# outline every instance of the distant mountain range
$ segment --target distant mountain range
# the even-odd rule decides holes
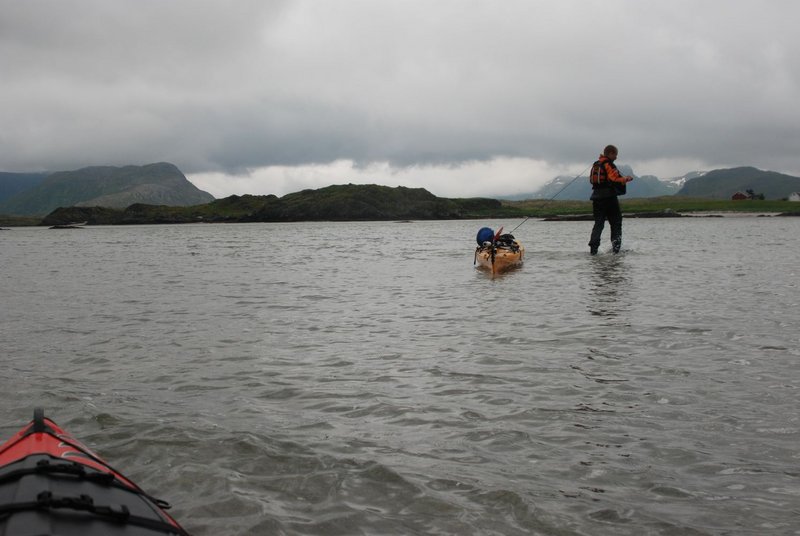
[[[561,200],[588,200],[591,194],[591,186],[587,176],[563,176],[558,176],[534,193],[532,199],[549,199],[554,197]],[[681,187],[683,178],[668,180],[661,180],[654,176],[647,175],[639,177],[628,185],[626,197],[654,197],[676,194]],[[627,166],[620,166],[621,174],[635,176],[632,170]]]
[[[108,166],[89,167],[73,171],[64,171],[47,174],[0,173],[0,214],[27,216],[44,216],[59,207],[82,206],[98,206],[114,208],[124,208],[137,203],[154,205],[185,206],[209,203],[215,199],[212,195],[195,187],[174,164],[167,163],[157,163],[141,166],[112,167]]]
[[[184,207],[211,203],[215,197],[194,186],[177,167],[169,163],[157,163],[148,165],[116,167],[104,166],[52,173],[0,173],[0,214],[14,216],[45,216],[60,207],[101,207],[113,209],[124,209],[132,205],[146,205]],[[767,199],[784,199],[794,192],[800,192],[800,178],[775,172],[759,170],[750,166],[705,172],[695,171],[680,177],[664,180],[648,175],[637,177],[629,166],[620,166],[620,172],[636,177],[628,186],[626,198],[667,196],[674,195],[714,199],[729,199],[737,191],[761,194]],[[403,197],[395,193],[385,199],[386,192],[382,190],[348,190],[349,197],[338,197],[342,191],[321,189],[316,195],[330,196],[324,203],[308,195],[299,196],[307,206],[294,206],[296,201],[291,194],[277,202],[277,198],[267,203],[258,218],[279,222],[290,205],[292,214],[337,219],[341,210],[360,219],[388,214],[404,217],[398,209],[409,203],[410,189]],[[533,199],[588,200],[592,192],[587,176],[558,176],[535,192],[497,199]],[[431,200],[413,199],[413,214],[428,218],[422,206]],[[432,212],[439,213],[449,209],[438,205]],[[365,205],[360,195],[372,199]],[[402,206],[390,208],[395,201]],[[348,206],[338,207],[337,202]]]
[[[752,167],[742,167],[716,170],[708,172],[694,171],[683,176],[667,179],[646,175],[638,177],[629,166],[620,165],[619,169],[623,175],[631,175],[635,177],[634,181],[628,184],[626,198],[633,198],[678,195],[692,197],[719,199],[730,199],[732,195],[738,191],[744,192],[751,190],[756,193],[763,193],[766,199],[785,199],[793,192],[800,191],[800,178],[771,171],[762,171]],[[591,187],[587,176],[558,176],[533,193],[516,195],[505,199],[532,199],[587,200],[591,194]]]

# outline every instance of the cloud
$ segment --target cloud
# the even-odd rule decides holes
[[[338,160],[332,163],[288,166],[269,166],[236,175],[220,172],[201,173],[190,175],[189,179],[200,188],[217,197],[224,197],[233,192],[244,192],[256,195],[274,194],[280,196],[307,188],[319,188],[334,184],[376,184],[417,188],[425,188],[437,195],[447,197],[499,196],[533,192],[543,184],[543,177],[551,178],[560,174],[576,175],[582,172],[576,168],[555,167],[544,162],[525,158],[497,158],[489,160],[464,162],[456,165],[419,165],[396,167],[387,162],[375,162],[360,166],[351,160]]]
[[[331,184],[341,175],[393,178],[448,192],[459,187],[487,195],[501,187],[519,192],[553,177],[544,174],[587,165],[607,142],[619,145],[622,160],[641,174],[681,174],[699,167],[748,165],[800,174],[796,148],[800,143],[800,56],[800,37],[794,27],[800,8],[794,0],[777,0],[766,5],[747,0],[653,3],[631,0],[540,2],[509,0],[503,2],[330,0],[240,1],[230,4],[200,0],[35,2],[0,1],[0,68],[3,73],[0,145],[0,168],[11,171],[73,169],[88,165],[172,161],[190,176],[229,185],[216,193],[276,192],[309,184]],[[481,175],[482,190],[464,179]]]

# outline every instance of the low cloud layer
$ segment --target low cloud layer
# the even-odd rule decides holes
[[[526,193],[557,174],[580,173],[608,142],[620,146],[620,162],[632,165],[637,173],[671,177],[696,169],[747,165],[799,175],[800,117],[800,36],[796,30],[800,4],[792,0],[763,3],[744,0],[654,3],[631,0],[598,2],[456,1],[375,2],[371,0],[212,2],[194,0],[90,1],[65,2],[0,0],[0,66],[4,81],[0,88],[0,171],[69,170],[89,165],[121,165],[168,161],[177,164],[192,180],[218,197],[235,193],[282,193],[339,182],[372,182],[425,187],[442,196]]]

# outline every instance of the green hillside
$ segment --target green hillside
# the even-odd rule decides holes
[[[722,169],[709,172],[702,176],[687,181],[677,195],[691,197],[701,197],[715,199],[730,199],[734,193],[750,190],[757,194],[763,194],[766,199],[785,199],[793,192],[800,191],[800,178],[772,171],[763,171],[753,167],[738,167],[740,168]]]
[[[261,196],[232,196],[205,204],[186,207],[158,205],[136,204],[121,210],[102,207],[66,207],[55,210],[44,218],[43,225],[54,225],[86,221],[90,224],[134,224],[157,223],[226,222],[347,221],[418,220],[453,219],[506,216],[513,217],[520,215],[520,211],[497,200],[482,198],[452,199],[440,198],[421,188],[391,187],[372,185],[356,185],[348,184],[292,193],[280,198],[273,195]]]
[[[84,206],[100,206],[112,208],[123,208],[136,203],[156,204],[183,206],[207,203],[213,200],[213,196],[196,188],[175,165],[167,163],[157,163],[141,166],[113,167],[109,166],[89,167],[74,171],[57,172],[48,176],[37,186],[7,199],[0,206],[0,214],[19,215],[44,215],[59,207]]]
[[[47,173],[20,173],[0,172],[0,203],[1,203],[27,190],[34,188],[43,182],[48,175]]]
[[[457,202],[443,198],[438,198],[423,188],[389,187],[374,185],[335,185],[315,190],[307,190],[289,194],[281,198],[273,197],[253,216],[257,221],[360,220],[412,219],[439,219],[458,218],[463,211],[463,207]],[[491,200],[485,200],[486,204],[492,204]],[[495,202],[499,208],[500,203]]]

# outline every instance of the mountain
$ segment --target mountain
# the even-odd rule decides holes
[[[524,198],[529,199],[583,200],[588,200],[591,194],[591,185],[587,176],[561,176],[556,177],[533,194]],[[635,180],[628,184],[626,197],[631,198],[654,197],[675,194],[679,189],[679,185],[671,181],[663,181],[652,175],[637,177],[630,166],[620,165],[619,169],[622,175],[629,175],[634,176]]]
[[[676,193],[684,186],[687,181],[692,179],[699,178],[707,173],[704,171],[692,171],[682,176],[660,179],[664,182],[670,185],[670,187],[674,188]]]
[[[627,185],[627,197],[633,197],[638,198],[667,196],[676,194],[680,187],[679,185],[670,181],[663,180],[651,175],[644,175],[636,179]]]
[[[582,176],[578,177],[572,176],[559,175],[544,185],[539,190],[525,197],[529,199],[552,199],[563,200],[574,199],[587,200],[591,192],[591,188],[587,176]]]
[[[728,169],[722,169],[711,171],[701,176],[687,180],[683,187],[679,190],[678,195],[692,197],[701,197],[719,199],[730,199],[732,195],[738,191],[743,192],[750,190],[757,194],[763,194],[766,199],[785,199],[793,192],[800,191],[800,178],[771,171],[763,171],[753,167],[739,167]]]
[[[187,206],[212,202],[214,197],[194,186],[177,167],[169,163],[157,163],[141,166],[113,167],[109,166],[89,167],[73,171],[56,172],[49,175],[36,187],[26,190],[0,203],[0,213],[18,215],[44,215],[58,207],[79,206],[98,206],[114,208],[123,208],[136,203],[156,205]]]
[[[24,191],[34,188],[43,182],[48,175],[47,173],[18,173],[0,172],[0,203]]]

